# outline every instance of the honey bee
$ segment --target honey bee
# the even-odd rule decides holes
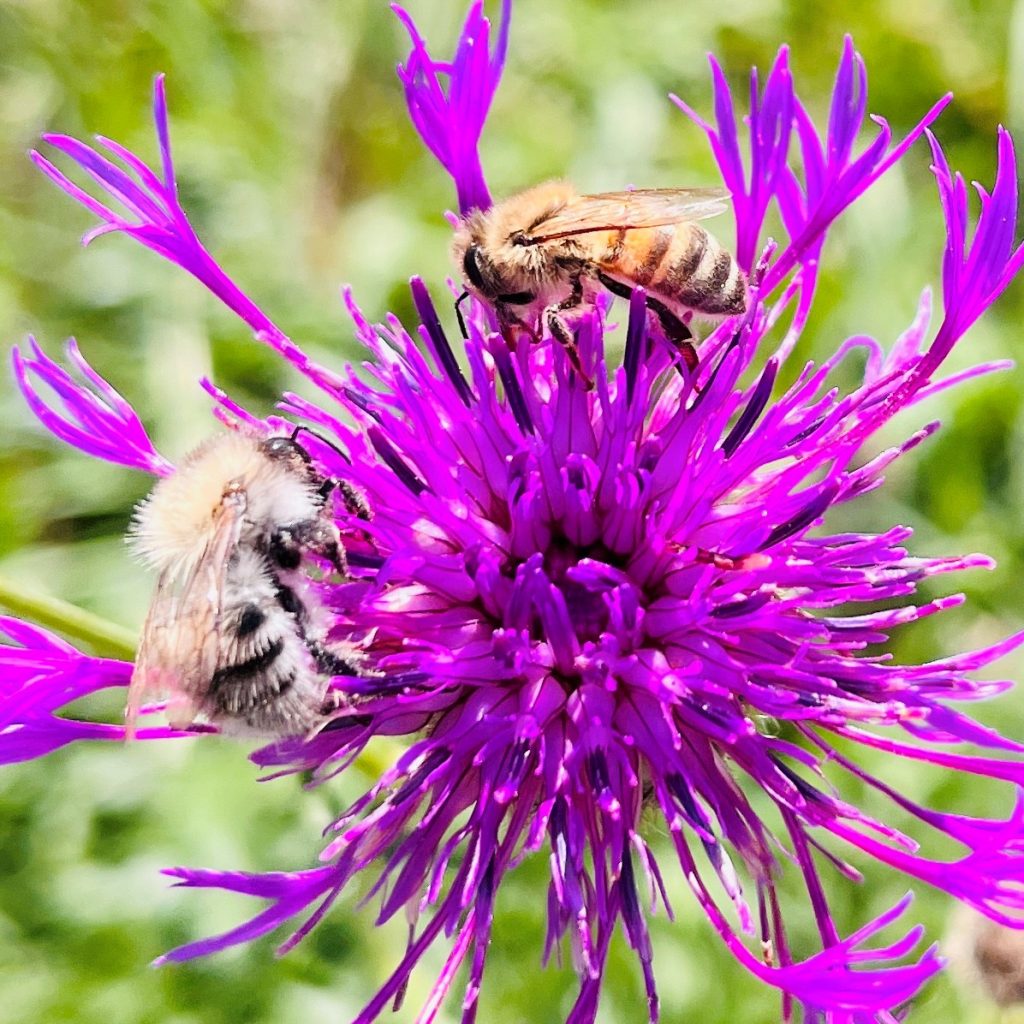
[[[691,314],[717,319],[742,313],[747,305],[747,280],[731,253],[695,222],[725,211],[728,193],[719,189],[652,189],[581,195],[566,181],[543,183],[484,210],[473,210],[458,226],[452,246],[453,257],[464,274],[466,289],[456,306],[464,334],[466,329],[458,306],[470,294],[494,306],[506,341],[514,345],[512,328],[517,326],[536,338],[536,314],[541,313],[551,335],[565,347],[575,369],[583,375],[573,336],[561,315],[586,303],[601,286],[617,296],[629,297],[636,286],[647,289],[647,305],[692,371],[698,363],[687,322]]]
[[[142,698],[155,693],[168,695],[167,716],[173,728],[186,728],[203,719],[228,734],[284,736],[307,733],[335,709],[327,694],[331,676],[359,673],[354,655],[326,642],[323,610],[315,595],[308,563],[312,555],[343,577],[347,576],[346,556],[332,513],[332,494],[339,489],[352,512],[368,519],[365,503],[350,486],[320,474],[294,435],[259,438],[232,433],[215,436],[191,452],[174,474],[162,479],[135,512],[128,540],[142,560],[160,573],[146,620],[131,680],[126,716],[131,737]]]

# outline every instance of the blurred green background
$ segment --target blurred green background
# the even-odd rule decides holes
[[[298,380],[192,280],[122,237],[106,237],[84,252],[76,243],[91,217],[46,182],[25,157],[41,132],[104,133],[155,160],[149,105],[153,73],[167,71],[174,148],[185,204],[209,249],[286,331],[328,364],[359,357],[337,296],[347,281],[371,319],[390,309],[411,321],[406,281],[415,272],[439,290],[447,274],[449,182],[409,128],[393,67],[407,50],[403,33],[381,0],[289,4],[279,0],[131,3],[112,0],[8,0],[0,5],[0,335],[7,346],[34,332],[51,353],[72,333],[94,365],[136,405],[162,451],[174,459],[210,431],[209,403],[194,381],[207,372],[259,415]],[[122,1024],[273,1024],[350,1019],[391,969],[405,940],[401,928],[372,929],[372,910],[348,899],[288,958],[273,960],[271,939],[188,966],[150,970],[147,963],[171,945],[229,926],[255,906],[235,898],[170,890],[157,869],[177,864],[260,870],[312,865],[323,825],[368,781],[359,772],[301,797],[296,779],[259,785],[239,743],[76,748],[0,773],[0,1021]],[[1024,130],[1024,6],[1003,0],[863,0],[857,3],[518,0],[510,59],[483,144],[485,168],[497,196],[552,175],[568,175],[588,190],[715,181],[703,137],[664,98],[673,90],[703,113],[711,109],[704,53],[714,50],[738,86],[751,62],[766,68],[780,42],[789,41],[801,93],[822,118],[843,33],[851,32],[869,67],[871,110],[884,114],[901,134],[948,88],[957,98],[937,126],[952,163],[970,179],[993,180],[995,124]],[[982,550],[998,558],[998,571],[940,580],[928,595],[966,588],[969,606],[904,632],[897,656],[925,660],[991,641],[1021,626],[1024,551],[1021,402],[1024,370],[977,381],[904,416],[883,440],[896,440],[930,417],[943,418],[946,429],[890,473],[887,487],[842,512],[859,530],[913,524],[922,555]],[[5,375],[0,380],[0,579],[17,590],[60,597],[136,631],[153,582],[129,558],[121,540],[129,513],[149,481],[62,447],[33,421]],[[819,299],[803,355],[821,358],[850,333],[872,333],[888,344],[911,319],[921,286],[939,284],[942,229],[926,148],[922,143],[831,235]],[[778,999],[744,976],[692,907],[666,856],[678,921],[652,923],[665,1023],[766,1024],[779,1020]],[[561,1021],[576,988],[570,969],[539,968],[546,864],[538,858],[511,877],[502,902],[479,1019],[504,1023]],[[947,774],[884,763],[883,777],[916,798],[980,813],[1007,813],[1010,794]],[[1015,354],[1024,292],[1018,284],[954,354],[951,367]],[[894,902],[908,883],[855,857],[868,879],[862,888],[827,877],[845,933]],[[930,986],[909,1021],[1010,1021],[947,977]],[[643,1019],[640,973],[621,940],[613,951],[601,1021]],[[465,9],[457,0],[410,0],[412,12],[438,55],[449,54]],[[911,913],[935,936],[967,934],[943,895],[922,891]],[[980,709],[982,719],[1024,736],[1024,703],[1018,694]],[[439,948],[427,959],[395,1021],[411,1021],[443,956]],[[810,915],[790,914],[796,945],[811,941]],[[1019,656],[1000,667],[1006,676],[1022,676]],[[884,811],[874,799],[849,787],[849,796]],[[442,1019],[458,1020],[457,998]]]

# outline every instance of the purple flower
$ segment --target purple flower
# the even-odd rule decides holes
[[[478,144],[493,97],[499,83],[507,52],[512,0],[502,0],[502,18],[493,54],[490,45],[490,24],[483,14],[483,4],[478,0],[470,9],[452,61],[436,61],[430,54],[411,17],[396,3],[391,8],[408,31],[412,45],[406,64],[398,66],[398,74],[405,91],[410,118],[425,143],[456,183],[460,211],[464,213],[474,208],[487,208],[491,203],[478,152]],[[447,91],[439,79],[442,74],[449,80]]]
[[[854,153],[867,105],[865,67],[849,41],[842,52],[826,133],[815,128],[780,53],[762,89],[752,77],[749,168],[744,165],[732,95],[714,62],[715,127],[701,119],[736,207],[738,259],[751,273],[751,308],[706,336],[694,378],[678,375],[637,289],[630,300],[622,365],[606,361],[606,303],[582,316],[577,344],[597,386],[588,389],[550,338],[508,351],[477,307],[460,362],[421,280],[411,282],[420,325],[410,332],[394,318],[374,326],[346,293],[347,308],[371,360],[367,373],[316,365],[236,287],[201,245],[177,202],[161,80],[154,101],[163,175],[106,139],[99,141],[126,169],[71,138],[46,137],[127,212],[95,200],[39,155],[42,169],[101,218],[100,231],[121,230],[195,275],[324,393],[320,404],[287,394],[280,408],[328,436],[346,456],[323,449],[324,470],[354,482],[376,513],[352,559],[356,580],[328,594],[333,636],[367,638],[373,672],[343,684],[343,710],[316,737],[279,741],[254,753],[257,765],[329,780],[379,735],[408,737],[407,750],[333,826],[319,867],[297,873],[257,875],[180,868],[167,872],[182,885],[244,892],[268,903],[254,919],[226,934],[172,950],[163,960],[183,960],[248,940],[306,914],[284,951],[315,924],[356,874],[373,872],[381,921],[400,913],[413,922],[407,952],[355,1022],[371,1022],[397,997],[427,946],[443,938],[451,952],[417,1021],[432,1022],[464,963],[463,1022],[475,1021],[498,890],[506,874],[531,853],[549,858],[547,956],[567,945],[580,985],[567,1024],[594,1022],[610,938],[620,926],[640,961],[652,1022],[659,1015],[646,905],[667,902],[661,872],[674,857],[714,930],[747,970],[782,992],[787,1020],[798,1005],[806,1022],[888,1023],[942,965],[933,947],[915,955],[921,928],[881,945],[873,937],[906,910],[910,896],[849,937],[839,935],[826,899],[831,869],[856,877],[842,850],[852,848],[944,890],[996,921],[1019,924],[1024,906],[1024,796],[1002,821],[943,813],[916,804],[860,765],[860,748],[1021,786],[1024,747],[980,725],[956,707],[1006,689],[971,677],[1024,640],[1022,633],[990,648],[913,666],[869,652],[897,627],[960,605],[962,596],[916,601],[919,584],[942,573],[993,566],[983,555],[923,559],[907,552],[911,531],[898,525],[880,534],[828,531],[828,511],[880,486],[888,467],[938,429],[930,422],[899,444],[859,461],[866,440],[898,412],[957,382],[1004,366],[989,363],[944,379],[934,377],[947,353],[1020,270],[1024,249],[1015,247],[1017,167],[1009,134],[998,132],[998,171],[969,243],[967,191],[929,132],[948,240],[943,260],[943,319],[933,333],[927,290],[913,324],[887,346],[861,335],[838,343],[833,358],[803,368],[783,391],[776,380],[811,314],[819,257],[828,227],[936,120],[944,98],[896,145],[884,120],[866,151]],[[405,11],[414,49],[400,73],[414,125],[454,180],[462,211],[490,202],[476,147],[505,56],[509,5],[493,53],[480,3],[472,5],[453,62],[434,61]],[[82,737],[120,738],[122,729],[57,716],[59,708],[89,691],[127,683],[129,665],[89,658],[40,630],[6,620],[0,759],[25,760]],[[169,471],[128,406],[72,349],[81,384],[33,345],[31,356],[14,355],[19,386],[45,426],[84,452],[160,474]],[[778,879],[786,871],[801,876],[820,938],[820,952],[800,961],[790,952]],[[844,775],[875,790],[918,823],[913,839],[841,798]],[[271,431],[283,422],[251,416],[207,382],[223,421]],[[859,386],[845,394],[831,383],[834,371],[859,348],[868,355]],[[655,852],[641,830],[642,809],[660,815],[671,844]],[[774,203],[786,232],[766,245],[762,221]],[[961,855],[937,861],[926,850],[953,838]]]

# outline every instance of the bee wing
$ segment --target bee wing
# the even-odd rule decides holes
[[[152,695],[168,696],[167,717],[172,728],[184,728],[192,723],[201,706],[215,672],[221,663],[221,622],[224,604],[224,589],[229,561],[238,544],[246,502],[245,492],[240,487],[227,490],[214,514],[214,525],[210,541],[195,565],[180,585],[175,585],[173,568],[161,573],[144,626],[129,687],[126,714],[128,739],[133,738],[139,710],[144,699]]]
[[[646,228],[705,219],[719,214],[728,209],[729,191],[717,188],[674,189],[640,189],[579,196],[572,199],[554,214],[532,228],[527,238],[530,245],[563,237],[603,230]]]

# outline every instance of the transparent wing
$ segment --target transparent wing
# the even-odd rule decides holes
[[[697,188],[693,189],[643,189],[578,196],[569,201],[565,206],[531,230],[528,241],[533,244],[582,233],[605,230],[645,228],[709,218],[727,210],[730,193],[720,188]]]
[[[140,708],[144,700],[159,696],[167,698],[166,716],[172,728],[185,728],[193,722],[201,707],[220,662],[222,618],[224,609],[224,590],[229,560],[238,543],[246,503],[245,492],[237,489],[226,492],[217,510],[209,543],[193,569],[180,584],[176,584],[171,568],[161,573],[145,623],[129,687],[126,715],[128,740],[133,738]]]

